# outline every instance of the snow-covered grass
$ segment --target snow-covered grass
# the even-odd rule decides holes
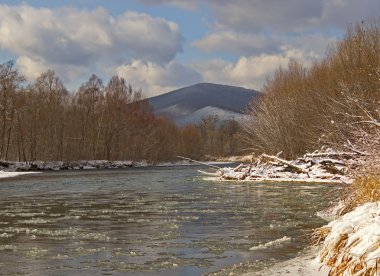
[[[333,207],[326,212],[321,213],[322,217],[335,219],[327,225],[315,230],[312,236],[312,242],[315,244],[322,244],[322,248],[319,254],[320,262],[329,268],[329,275],[380,275],[380,176],[373,172],[364,176],[360,176],[356,178],[352,185],[347,188],[347,194],[342,196],[341,200]]]
[[[258,272],[245,273],[244,276],[271,275],[286,275],[323,276],[354,275],[373,276],[380,275],[380,201],[363,204],[352,211],[332,221],[327,225],[316,230],[314,234],[314,242],[321,244],[317,247],[312,246],[312,252],[290,260],[285,262],[279,263],[268,269]]]
[[[367,203],[354,209],[354,210],[331,222],[327,226],[323,227],[322,235],[327,235],[319,255],[321,263],[322,263],[330,268],[329,275],[380,275],[380,202]]]
[[[373,202],[380,201],[380,176],[377,174],[368,174],[370,175],[361,176],[357,177],[353,183],[349,188],[349,195],[345,201],[345,205],[347,211],[353,210],[356,207],[368,202]]]

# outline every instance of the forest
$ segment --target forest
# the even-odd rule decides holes
[[[286,158],[292,159],[325,146],[333,147],[338,150],[356,150],[361,152],[365,151],[378,157],[380,136],[379,128],[380,124],[379,104],[380,100],[380,20],[368,20],[349,27],[346,32],[344,37],[328,49],[325,58],[316,61],[310,66],[306,67],[299,61],[291,60],[286,68],[281,67],[268,79],[263,88],[263,96],[257,101],[250,104],[248,113],[251,115],[243,123],[243,132],[241,136],[246,146],[251,152],[260,153],[276,154],[280,152]]]
[[[122,78],[114,76],[104,85],[102,80],[94,74],[74,92],[69,92],[53,70],[41,74],[33,83],[28,82],[11,61],[0,64],[0,159],[20,161],[51,160],[147,160],[153,162],[172,160],[178,155],[199,159],[204,159],[210,156],[228,156],[242,154],[276,154],[281,151],[285,158],[294,158],[324,146],[331,146],[337,149],[348,148],[372,152],[379,147],[380,57],[378,53],[380,47],[380,26],[378,20],[369,20],[349,27],[344,37],[328,49],[325,58],[316,61],[306,68],[300,61],[291,60],[286,68],[280,67],[266,82],[262,90],[263,96],[249,104],[246,119],[241,122],[219,122],[217,117],[209,116],[196,125],[177,126],[168,119],[155,116],[141,90],[134,88]]]
[[[139,89],[135,89],[122,78],[114,75],[105,86],[99,76],[93,75],[73,93],[69,92],[53,70],[42,73],[33,83],[28,82],[15,66],[13,60],[0,64],[0,159],[18,161],[54,160],[59,161],[82,160],[145,160],[154,162],[174,159],[177,154],[195,158],[201,158],[207,155],[216,156],[235,154],[237,150],[237,139],[238,125],[235,121],[220,123],[215,115],[204,118],[199,125],[187,125],[179,128],[172,122],[165,118],[155,116],[152,109]]]

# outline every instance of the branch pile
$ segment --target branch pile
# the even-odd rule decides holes
[[[312,153],[307,153],[302,157],[289,161],[278,157],[269,155],[263,154],[253,163],[249,164],[241,164],[234,168],[221,168],[213,175],[218,177],[222,180],[266,181],[310,182],[346,183],[351,181],[347,173],[352,169],[358,166],[364,153],[353,151],[342,152],[331,149],[327,149],[322,151],[316,151]]]

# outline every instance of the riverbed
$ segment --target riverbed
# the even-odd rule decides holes
[[[241,274],[250,271],[259,271],[279,262],[296,257],[307,245],[307,235],[310,230],[326,223],[315,214],[329,205],[330,200],[336,197],[342,187],[338,185],[318,184],[306,184],[230,182],[209,181],[198,174],[195,167],[169,167],[165,168],[137,168],[104,170],[44,172],[40,174],[26,175],[8,179],[0,179],[0,275],[19,274],[44,275],[197,275],[214,273],[225,274],[232,272]]]

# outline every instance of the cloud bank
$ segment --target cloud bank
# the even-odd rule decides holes
[[[0,47],[8,50],[18,57],[16,62],[27,77],[34,78],[49,68],[54,68],[67,81],[74,81],[78,73],[84,74],[117,64],[127,63],[136,59],[146,62],[152,62],[158,64],[165,64],[171,61],[182,50],[183,38],[176,23],[160,18],[155,18],[147,14],[128,11],[116,17],[111,16],[104,8],[98,8],[92,11],[69,8],[50,9],[44,8],[35,8],[28,5],[14,6],[0,5]]]
[[[194,16],[201,17],[200,12],[210,15],[204,21],[204,33],[188,41],[181,32],[180,25],[167,19],[140,12],[126,11],[114,16],[105,7],[89,10],[72,7],[52,8],[37,8],[26,4],[14,6],[10,5],[0,5],[0,48],[12,53],[22,73],[32,80],[48,69],[54,69],[68,87],[76,88],[93,73],[106,78],[116,74],[122,76],[135,87],[143,89],[143,93],[150,96],[202,81],[236,85],[256,89],[260,89],[268,75],[281,65],[285,66],[290,58],[300,59],[306,65],[323,56],[327,46],[335,42],[349,23],[359,22],[377,14],[380,10],[379,0],[292,0],[286,1],[274,0],[139,0],[142,5],[169,5]],[[179,62],[177,56],[190,47],[193,54],[191,58],[185,58],[186,62]]]
[[[165,65],[160,65],[150,62],[144,62],[140,60],[134,60],[132,63],[120,66],[116,68],[117,75],[133,80],[134,85],[141,88],[145,93],[146,96],[152,96],[164,93],[182,87],[198,83],[203,81],[202,75],[190,67],[174,62],[170,62]]]

